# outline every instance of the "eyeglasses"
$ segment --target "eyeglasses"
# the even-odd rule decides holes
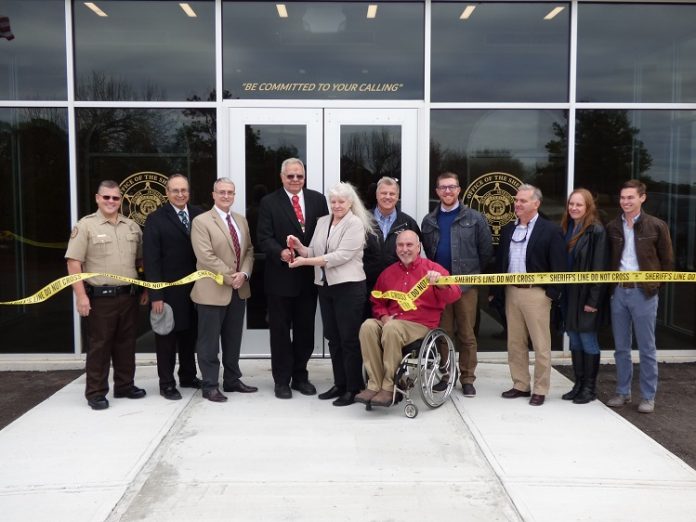
[[[183,195],[188,194],[189,190],[187,189],[167,189],[167,192],[170,193],[177,195]]]
[[[437,190],[443,192],[454,191],[459,188],[459,185],[443,185],[437,187]]]
[[[235,191],[215,191],[215,193],[223,197],[230,197],[235,195],[236,194]]]
[[[117,202],[121,200],[121,196],[117,196],[107,195],[98,194],[103,200],[108,201],[112,200],[115,202]]]
[[[296,180],[300,181],[304,179],[305,177],[304,175],[296,174],[285,174],[285,177],[289,180]]]
[[[514,231],[511,238],[511,241],[515,243],[522,243],[526,241],[528,233],[529,227],[525,227],[523,228],[517,227]],[[524,235],[520,238],[520,233],[518,233],[523,231]]]

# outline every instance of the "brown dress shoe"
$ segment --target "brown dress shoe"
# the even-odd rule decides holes
[[[204,390],[202,393],[203,398],[207,399],[213,402],[225,402],[229,399],[224,395],[222,394],[218,388],[208,390]]]
[[[514,388],[510,388],[512,389],[506,391],[501,394],[502,397],[508,399],[512,399],[520,397],[530,397],[531,393],[530,391],[521,391]]]
[[[367,404],[379,393],[370,389],[365,389],[355,396],[354,401],[364,404]]]
[[[545,400],[545,396],[543,395],[536,394],[532,394],[530,399],[529,404],[533,406],[539,406],[543,405]]]
[[[393,392],[382,389],[369,401],[372,406],[377,406],[388,407],[392,405],[393,401]]]

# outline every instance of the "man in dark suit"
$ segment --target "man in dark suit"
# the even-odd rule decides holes
[[[508,330],[508,360],[514,387],[502,393],[503,398],[530,397],[529,405],[538,406],[543,404],[550,386],[551,354],[550,312],[552,302],[560,298],[560,286],[554,285],[519,284],[496,288],[495,299],[504,299]],[[564,272],[566,264],[565,242],[560,226],[540,216],[538,210],[542,200],[541,190],[531,185],[523,184],[518,189],[515,199],[516,221],[505,226],[502,231],[497,257],[497,272],[522,273]],[[532,339],[535,356],[534,381],[532,390],[529,369],[528,338]]]
[[[144,233],[144,264],[146,280],[152,282],[175,281],[195,271],[196,260],[190,241],[190,226],[192,220],[203,211],[198,208],[187,205],[190,197],[188,179],[180,174],[174,174],[168,180],[166,187],[168,203],[149,215],[146,221]],[[175,400],[182,399],[174,378],[177,349],[179,356],[179,366],[178,373],[180,387],[200,388],[200,381],[196,376],[195,352],[196,330],[196,317],[190,295],[192,285],[168,287],[162,290],[151,290],[149,294],[153,313],[162,314],[165,302],[172,307],[174,318],[174,330],[166,335],[155,334],[155,340],[160,393],[166,399]]]
[[[287,235],[294,235],[307,246],[311,241],[318,218],[328,214],[326,199],[321,193],[303,188],[305,183],[305,171],[303,163],[298,158],[289,158],[282,163],[280,175],[283,187],[264,197],[261,201],[258,218],[257,245],[266,256],[265,275],[265,290],[268,297],[268,314],[270,330],[271,360],[276,398],[287,399],[292,397],[291,387],[305,395],[315,395],[316,389],[308,379],[307,363],[314,349],[314,320],[316,308],[317,288],[313,281],[314,273],[312,266],[290,269],[287,264],[291,259],[291,252],[287,247]],[[339,397],[331,393],[319,395],[321,399]]]
[[[218,356],[221,346],[223,370],[223,390],[229,392],[251,393],[258,391],[257,387],[247,385],[240,380],[242,375],[239,365],[239,359],[246,299],[250,297],[249,279],[253,268],[253,250],[247,221],[243,216],[230,210],[235,198],[235,184],[228,178],[220,178],[215,182],[213,193],[214,207],[209,211],[201,214],[192,221],[191,242],[197,261],[196,266],[197,270],[207,270],[223,276],[223,284],[219,285],[210,278],[199,279],[194,284],[191,297],[198,310],[198,333],[196,351],[202,378],[202,396],[213,402],[225,402],[228,398],[220,392],[218,383],[220,364]]]

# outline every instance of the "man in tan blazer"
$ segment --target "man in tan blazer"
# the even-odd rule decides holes
[[[250,393],[257,391],[256,387],[248,386],[240,380],[242,374],[239,365],[239,359],[246,299],[250,296],[249,278],[253,267],[253,250],[247,220],[241,215],[231,211],[235,196],[235,185],[229,178],[218,178],[215,183],[212,195],[215,204],[211,210],[199,215],[193,220],[191,230],[191,241],[197,261],[196,269],[223,274],[223,285],[219,285],[211,279],[207,278],[196,281],[190,295],[198,310],[198,335],[196,349],[199,367],[202,375],[202,396],[214,402],[224,402],[228,398],[219,391],[219,372],[218,345],[222,346],[223,388],[226,392]]]

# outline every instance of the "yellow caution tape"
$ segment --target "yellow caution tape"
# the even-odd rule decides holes
[[[452,284],[469,286],[512,285],[585,284],[614,283],[696,282],[696,272],[646,271],[599,271],[595,272],[563,272],[541,273],[510,273],[443,276],[437,279],[434,285],[448,285]],[[430,285],[428,278],[424,277],[408,292],[389,291],[385,292],[374,291],[370,294],[376,298],[395,299],[404,311],[417,309],[414,302]]]
[[[144,287],[155,290],[163,289],[168,287],[189,284],[200,279],[207,278],[212,278],[218,285],[223,285],[223,278],[222,274],[215,274],[209,271],[201,270],[190,274],[174,282],[149,282],[122,276],[106,273],[82,273],[70,275],[58,279],[50,283],[31,296],[19,300],[4,302],[0,302],[0,305],[24,305],[40,303],[48,299],[54,295],[78,281],[84,280],[98,276],[102,276]]]
[[[14,233],[8,230],[2,230],[0,233],[0,240],[6,239],[4,240],[10,239],[14,240],[37,247],[57,249],[66,249],[68,242],[40,242],[25,238]]]

